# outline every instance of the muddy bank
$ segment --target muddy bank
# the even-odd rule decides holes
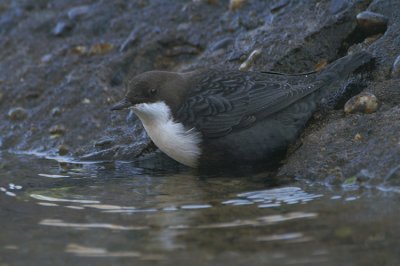
[[[5,0],[0,5],[0,120],[0,147],[5,150],[32,151],[97,159],[133,159],[156,150],[133,114],[110,113],[109,107],[124,95],[123,84],[127,77],[152,69],[163,69],[185,71],[204,66],[223,66],[227,68],[243,68],[256,71],[267,70],[295,73],[315,70],[351,51],[365,49],[376,55],[376,66],[364,80],[368,85],[366,90],[376,94],[381,104],[376,113],[344,115],[342,106],[314,118],[301,138],[301,146],[291,153],[277,174],[310,178],[319,178],[331,183],[342,182],[354,176],[361,176],[358,180],[381,179],[394,171],[393,176],[400,174],[393,170],[400,164],[399,105],[400,98],[399,73],[400,64],[395,62],[400,53],[400,16],[397,11],[400,7],[398,1],[308,1],[304,3],[289,1],[244,1],[240,6],[230,6],[228,1],[164,1],[158,0],[126,1],[17,1]],[[359,26],[356,16],[366,10],[383,15],[387,22],[386,27]],[[174,163],[162,156],[156,156],[158,160]]]

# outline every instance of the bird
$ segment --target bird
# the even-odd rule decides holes
[[[194,168],[215,168],[259,164],[269,165],[280,161],[284,158],[290,144],[295,142],[310,119],[322,102],[339,93],[347,80],[352,73],[373,59],[369,52],[361,51],[338,59],[317,73],[291,75],[272,72],[243,71],[218,68],[204,68],[184,73],[154,70],[142,73],[127,80],[125,97],[112,106],[111,110],[119,110],[130,108],[139,119],[150,138],[160,150],[179,163]]]

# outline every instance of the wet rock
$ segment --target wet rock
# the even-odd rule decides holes
[[[227,37],[218,41],[211,46],[210,51],[212,52],[217,51],[217,50],[226,48],[228,46],[233,43],[233,38],[229,37]]]
[[[349,47],[347,51],[348,53],[349,54],[357,52],[361,50],[367,50],[370,45],[383,36],[382,32],[377,34],[369,36],[363,40],[364,41],[360,43],[356,43]]]
[[[363,92],[353,97],[349,100],[346,103],[344,107],[344,111],[347,115],[348,114],[359,112],[364,113],[371,113],[375,112],[378,108],[379,106],[379,102],[375,95],[371,93],[365,92]]]
[[[124,52],[125,51],[129,48],[133,46],[139,39],[140,38],[139,34],[140,32],[143,28],[143,26],[140,26],[131,31],[131,32],[128,37],[121,45],[119,49],[120,52]]]
[[[217,5],[219,2],[219,0],[206,0],[207,4],[212,5]]]
[[[62,156],[66,155],[68,154],[70,150],[69,147],[63,144],[62,146],[61,144],[58,148],[58,154]]]
[[[120,68],[119,70],[115,72],[115,74],[111,77],[110,84],[113,87],[121,85],[123,83],[124,75],[123,71]]]
[[[189,30],[192,26],[191,23],[182,23],[178,25],[177,28],[178,31],[185,31]]]
[[[167,50],[166,53],[167,56],[173,57],[186,54],[187,55],[192,55],[197,54],[200,52],[198,48],[193,46],[187,45],[183,46],[177,46]]]
[[[276,13],[277,12],[289,4],[290,1],[288,0],[282,0],[272,6],[270,10],[271,10],[272,13]]]
[[[356,177],[358,182],[366,182],[374,178],[374,175],[367,169],[362,169],[358,172],[360,173],[357,173]]]
[[[56,107],[51,110],[51,115],[54,117],[60,116],[61,114],[61,109],[58,107]]]
[[[84,155],[80,157],[80,160],[84,160],[82,161],[89,160],[110,160],[114,159],[114,156],[118,155],[119,151],[123,149],[123,147],[119,146],[114,146],[114,147],[103,150],[90,153]]]
[[[74,24],[69,21],[59,21],[53,29],[51,33],[55,36],[63,36],[70,32],[73,28]]]
[[[205,3],[211,5],[217,5],[219,1],[220,0],[191,0],[195,3]]]
[[[230,0],[229,5],[229,10],[234,11],[239,9],[243,7],[243,6],[247,0]]]
[[[110,116],[110,112],[104,106],[106,99],[119,99],[124,93],[122,87],[111,88],[107,93],[100,88],[112,79],[113,85],[119,85],[131,75],[153,69],[159,55],[164,58],[167,50],[177,46],[187,45],[190,39],[201,38],[201,44],[216,44],[207,47],[208,52],[197,57],[181,56],[177,58],[167,58],[169,70],[193,69],[207,65],[216,64],[228,68],[233,68],[246,60],[254,48],[262,48],[264,54],[258,58],[251,69],[298,73],[313,70],[319,58],[326,58],[330,62],[346,52],[347,46],[343,44],[354,30],[356,14],[362,10],[357,3],[366,1],[340,0],[318,1],[317,5],[308,1],[245,1],[238,13],[227,12],[229,0],[220,1],[218,6],[207,6],[206,0],[201,1],[205,4],[192,5],[193,1],[186,1],[192,9],[182,13],[183,1],[172,1],[167,4],[162,1],[107,1],[78,1],[74,4],[67,1],[39,1],[51,5],[45,10],[22,11],[20,18],[13,16],[9,23],[4,20],[8,7],[0,16],[1,49],[6,55],[0,78],[7,80],[0,90],[6,97],[0,105],[6,115],[11,106],[13,97],[25,94],[27,87],[44,88],[39,101],[28,103],[35,107],[35,117],[28,114],[29,122],[12,132],[13,136],[8,136],[12,122],[5,121],[0,127],[5,147],[19,147],[22,142],[28,150],[43,147],[55,151],[61,142],[54,141],[47,144],[49,137],[48,129],[52,124],[58,124],[62,121],[67,129],[65,140],[74,152],[86,153],[85,149],[95,149],[90,143],[108,134],[108,130],[118,127],[129,128],[121,114]],[[383,139],[384,135],[396,135],[390,129],[397,126],[398,115],[384,116],[384,109],[378,113],[370,115],[355,115],[343,117],[340,111],[333,111],[328,123],[334,125],[324,131],[313,128],[305,133],[305,137],[315,134],[316,141],[308,139],[313,144],[296,150],[288,166],[298,164],[297,172],[302,174],[312,168],[319,178],[323,177],[324,167],[331,168],[337,164],[336,160],[329,161],[331,155],[343,151],[350,160],[341,162],[346,177],[351,176],[367,164],[379,162],[377,177],[382,177],[381,173],[396,154],[389,137]],[[392,94],[400,92],[394,79],[383,82],[392,69],[393,59],[399,54],[394,54],[399,23],[395,11],[399,5],[394,1],[389,5],[383,5],[384,1],[375,1],[371,9],[382,14],[390,14],[391,34],[386,34],[369,49],[379,58],[379,72],[372,71],[371,78],[375,81],[374,87],[389,95],[385,98],[375,91],[371,91],[389,108],[397,104]],[[107,55],[102,58],[78,58],[72,54],[70,49],[77,45],[75,53],[88,57],[91,47],[86,40],[118,44],[114,49],[133,53]],[[51,31],[61,19],[74,24],[73,34],[62,40],[51,35]],[[250,4],[256,16],[255,21],[262,19],[265,25],[250,32],[245,29],[243,22],[251,12],[241,14]],[[166,47],[159,47],[158,40],[169,34],[168,27],[178,41]],[[128,134],[136,141],[139,133],[121,134],[121,139],[115,138],[113,145],[125,145]],[[98,130],[96,124],[91,122],[80,128],[74,128],[94,114],[102,123]],[[21,65],[21,60],[27,56],[42,64],[37,68]],[[373,135],[363,128],[349,129],[349,125],[362,125],[371,120],[369,127],[377,134]],[[352,142],[358,131],[368,140],[368,145]],[[201,14],[204,19],[195,23],[191,22],[190,17]],[[39,128],[37,134],[29,134],[31,123]],[[83,13],[70,8],[88,4]],[[278,3],[272,10],[281,14],[271,17],[271,3]],[[41,125],[49,125],[42,137],[39,133]],[[26,42],[17,42],[16,35],[27,37]],[[151,25],[161,25],[157,32],[151,32]],[[329,152],[313,150],[313,147],[325,147]],[[373,158],[373,149],[385,155]],[[91,104],[79,104],[86,97],[91,100]],[[130,147],[125,150],[131,154],[136,147]],[[39,57],[48,53],[54,56],[46,55],[41,62]],[[128,41],[135,29],[137,35]],[[141,23],[145,25],[143,31],[139,29]],[[220,53],[216,57],[212,49]],[[60,106],[55,111],[50,110],[56,106]],[[132,122],[138,121],[133,115]],[[332,12],[341,16],[332,16]],[[111,75],[119,70],[118,75]],[[307,159],[312,162],[307,166]],[[271,24],[270,17],[275,18]],[[29,49],[25,49],[28,41]],[[343,140],[343,144],[335,141]],[[63,115],[63,120],[57,118]]]
[[[373,35],[379,33],[383,33],[386,31],[388,22],[389,21],[387,17],[383,15],[376,13],[368,11],[364,11],[364,12],[358,14],[357,17],[357,22],[359,26],[363,31],[369,35]]]
[[[400,90],[399,83],[398,79],[389,79],[382,82],[373,82],[369,84],[365,91],[369,92],[373,94],[378,98],[380,102],[384,103],[389,106],[394,106],[399,105],[400,101]]]
[[[389,171],[384,178],[385,182],[390,183],[390,185],[395,186],[400,186],[400,165],[397,165],[397,166],[389,170]]]
[[[206,3],[204,4],[213,5],[217,5],[219,1],[220,0],[193,0],[194,3],[199,4]]]
[[[251,11],[247,16],[240,17],[240,20],[238,20],[239,26],[241,26],[245,28],[247,30],[251,30],[256,28],[261,25],[265,23],[265,21],[264,20],[257,17],[257,13],[255,11]]]
[[[331,0],[331,2],[329,6],[329,12],[332,14],[337,14],[346,9],[349,5],[349,1],[347,0]]]
[[[41,61],[42,63],[46,63],[50,62],[53,57],[52,54],[46,54],[41,57]]]
[[[317,62],[317,63],[314,68],[316,70],[314,71],[319,71],[325,68],[328,64],[328,60],[325,58],[321,59]]]
[[[370,45],[377,40],[383,36],[383,34],[381,33],[373,35],[372,35],[366,38],[363,42],[366,46],[369,46]]]
[[[88,13],[90,9],[90,7],[86,5],[82,6],[75,7],[73,8],[68,11],[68,17],[70,20],[74,20],[78,19],[82,17]]]
[[[104,138],[106,139],[102,139],[95,142],[94,146],[97,147],[101,148],[105,149],[103,148],[108,148],[112,146],[114,142],[112,138]]]
[[[11,108],[8,113],[8,117],[13,121],[18,121],[26,119],[28,115],[28,113],[24,108],[20,107],[14,107],[16,108]]]
[[[334,167],[336,168],[328,169],[328,174],[326,175],[325,182],[328,185],[337,186],[342,185],[346,182],[341,169],[339,168],[341,167]]]
[[[254,62],[261,54],[262,50],[260,49],[256,49],[250,54],[246,61],[241,64],[239,68],[240,71],[245,71],[249,70],[254,63]]]
[[[353,177],[347,178],[345,179],[342,185],[344,187],[348,187],[357,185],[357,180],[356,176],[351,176]]]
[[[66,131],[66,130],[65,126],[61,125],[56,125],[52,126],[49,130],[49,133],[52,135],[64,135]]]
[[[391,76],[393,78],[400,78],[400,54],[395,60],[392,67]]]
[[[247,53],[243,51],[241,51],[233,50],[228,57],[228,61],[244,61],[246,59]]]

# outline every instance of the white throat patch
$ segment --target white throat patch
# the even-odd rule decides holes
[[[132,109],[134,113],[138,116],[149,136],[158,148],[172,158],[177,161],[187,166],[193,167],[197,166],[199,157],[201,153],[200,145],[201,141],[200,134],[193,128],[188,130],[180,123],[173,121],[170,108],[163,102],[158,102],[149,104],[145,103],[135,105]]]

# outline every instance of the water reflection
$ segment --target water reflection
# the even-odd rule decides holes
[[[238,205],[246,205],[254,203],[258,204],[258,208],[280,207],[282,203],[291,204],[304,203],[323,196],[324,195],[319,194],[317,195],[304,192],[301,188],[297,187],[283,187],[281,188],[269,189],[265,190],[248,192],[238,194],[238,197],[245,198],[247,199],[235,199],[222,202],[225,204]]]
[[[142,255],[138,252],[130,251],[125,251],[111,252],[103,248],[101,248],[89,247],[76,244],[69,244],[66,248],[66,252],[71,253],[78,256],[99,257],[139,257]]]
[[[267,172],[238,179],[227,176],[201,176],[184,169],[163,169],[152,172],[135,164],[123,162],[90,164],[56,160],[29,156],[12,156],[2,159],[8,166],[0,170],[0,207],[1,217],[13,217],[0,220],[0,225],[3,229],[0,239],[0,251],[26,265],[34,255],[41,254],[34,264],[41,265],[52,255],[64,260],[75,259],[73,265],[87,265],[83,258],[99,259],[126,258],[143,262],[162,261],[166,264],[200,264],[206,259],[210,265],[230,264],[307,265],[336,265],[353,260],[354,251],[363,252],[366,248],[368,252],[365,258],[357,258],[358,263],[369,261],[371,256],[387,256],[390,261],[396,261],[394,246],[400,236],[398,206],[399,198],[394,195],[384,197],[376,192],[357,190],[334,190],[330,187],[285,180],[269,180]],[[29,250],[27,257],[17,257],[15,251]],[[24,234],[15,234],[23,228]],[[131,261],[118,263],[132,265]]]

